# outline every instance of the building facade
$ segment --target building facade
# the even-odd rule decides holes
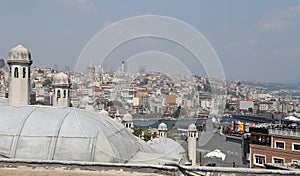
[[[250,168],[265,168],[267,164],[280,164],[284,165],[288,163],[300,164],[300,132],[296,130],[284,129],[278,129],[256,128],[250,128],[251,135],[250,140]]]

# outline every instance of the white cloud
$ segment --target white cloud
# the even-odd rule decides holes
[[[98,11],[97,7],[95,6],[91,0],[56,0],[56,2],[64,6],[65,7],[72,9],[82,11],[80,12],[85,12],[94,13]]]
[[[258,25],[259,29],[264,31],[279,30],[283,30],[288,29],[293,26],[295,18],[296,20],[300,15],[300,3],[297,4],[297,5],[282,9],[274,9],[270,11],[263,16],[258,23]]]

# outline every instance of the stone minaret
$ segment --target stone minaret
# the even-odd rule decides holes
[[[57,74],[56,74],[53,79],[53,84],[54,92],[52,98],[52,102],[53,106],[68,107],[69,107],[70,103],[69,95],[70,81],[68,75],[62,72],[61,72]]]
[[[198,138],[198,134],[197,129],[195,124],[191,124],[190,126],[189,124],[188,131],[188,158],[192,163],[192,165],[196,165],[196,139]]]
[[[160,123],[158,127],[159,137],[160,144],[161,143],[163,143],[167,141],[167,125],[164,123]]]
[[[29,105],[30,103],[30,67],[32,63],[30,51],[22,46],[23,45],[18,45],[10,50],[9,53],[7,61],[8,65],[9,63],[10,71],[9,92],[9,97],[8,101],[10,106],[16,106]]]

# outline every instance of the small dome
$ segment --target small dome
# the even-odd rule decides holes
[[[128,113],[124,115],[123,120],[123,121],[128,122],[134,121],[133,120],[132,115]]]
[[[21,45],[19,45],[13,48],[9,51],[8,59],[8,63],[13,62],[19,62],[30,63],[31,65],[32,61],[31,58],[31,54],[29,50]]]
[[[167,125],[165,123],[161,123],[160,125],[159,123],[158,130],[161,131],[167,131]]]
[[[176,141],[172,139],[168,138],[164,139],[167,141],[163,142],[158,138],[156,138],[151,141],[150,139],[147,143],[151,145],[153,148],[157,150],[161,153],[170,157],[170,156],[177,159],[177,160],[179,163],[181,159],[182,161],[185,155],[185,149]]]
[[[61,72],[57,74],[56,74],[53,79],[53,85],[69,85],[70,81],[69,80],[69,76],[62,72]]]
[[[191,124],[190,126],[189,124],[188,131],[197,131],[197,128],[195,124]]]

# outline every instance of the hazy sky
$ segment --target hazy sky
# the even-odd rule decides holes
[[[202,1],[198,0],[190,1],[162,0],[144,1],[138,0],[132,1],[67,0],[0,0],[0,58],[7,58],[8,52],[11,47],[21,44],[30,49],[34,60],[34,66],[45,66],[52,67],[55,63],[61,67],[65,65],[74,66],[81,52],[89,40],[99,31],[110,24],[122,19],[139,15],[163,15],[179,19],[193,26],[207,38],[217,53],[223,66],[225,74],[227,79],[242,80],[252,80],[272,82],[279,82],[300,83],[300,1],[290,0],[274,0],[270,1],[252,0],[236,0],[220,1],[210,0]],[[127,50],[119,50],[118,57],[127,56],[123,59],[128,59],[138,53],[128,51],[134,49],[127,46]],[[115,60],[111,63],[119,66],[119,60]],[[152,55],[146,54],[140,54],[139,57]],[[161,53],[160,57],[171,55]],[[166,46],[161,41],[157,45]],[[165,53],[171,49],[165,49]],[[180,59],[186,59],[182,55]],[[145,53],[148,48],[144,48]]]

